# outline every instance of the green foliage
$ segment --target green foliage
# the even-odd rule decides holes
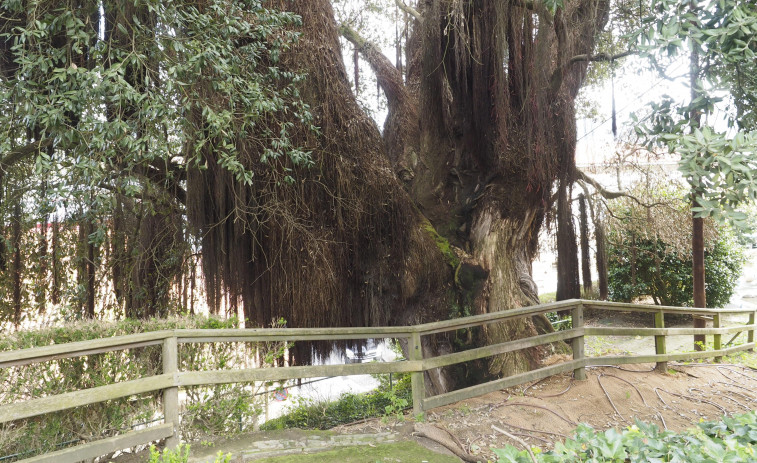
[[[572,328],[572,317],[570,316],[563,318],[556,312],[546,312],[545,315],[552,325],[555,330],[558,331],[568,330]]]
[[[534,452],[538,462],[548,463],[586,461],[599,462],[735,462],[755,461],[755,447],[757,443],[757,417],[754,412],[724,418],[721,422],[701,422],[696,428],[680,433],[661,431],[654,424],[646,424],[638,421],[621,432],[614,429],[599,432],[584,424],[579,425],[573,438],[556,444],[554,450],[544,453],[538,451]],[[494,451],[498,458],[497,463],[531,463],[528,453],[509,446]]]
[[[162,395],[156,392],[91,405],[10,423],[0,425],[0,456],[17,453],[27,457],[40,452],[56,450],[63,446],[113,436],[130,430],[134,425],[151,422],[160,414]],[[5,386],[0,394],[0,405],[58,394],[151,376],[162,373],[161,345],[157,345],[0,369],[0,380]],[[254,385],[235,384],[206,388],[186,388],[186,412],[182,418],[180,431],[185,440],[208,435],[231,434],[252,429],[259,411],[254,395]],[[0,351],[4,351],[102,338],[148,331],[182,328],[209,329],[237,328],[237,319],[225,320],[201,317],[180,318],[139,320],[126,320],[115,323],[92,321],[30,331],[20,331],[0,339]],[[179,349],[179,365],[182,370],[197,371],[252,366],[247,363],[259,352],[262,359],[268,351],[281,352],[281,346],[262,343],[210,343],[206,344],[180,344]]]
[[[753,109],[747,102],[757,100],[755,53],[757,49],[757,6],[752,2],[725,0],[690,1],[686,0],[653,0],[647,17],[633,35],[643,56],[649,58],[651,64],[662,73],[668,65],[683,56],[695,60],[691,68],[692,96],[686,100],[677,100],[671,97],[650,104],[652,113],[650,119],[636,120],[635,129],[648,146],[663,146],[681,156],[679,168],[696,197],[695,211],[698,217],[710,217],[729,220],[740,227],[745,225],[746,216],[736,208],[741,202],[757,200],[757,179],[753,174],[757,166],[757,134]],[[723,98],[724,92],[729,92],[734,99],[728,111],[729,124],[740,129],[734,133],[721,131],[702,123],[714,114],[716,106]]]
[[[187,463],[189,458],[190,449],[190,445],[179,445],[175,450],[169,449],[165,449],[161,452],[152,444],[149,449],[149,453],[150,455],[147,463]]]
[[[299,39],[299,16],[266,8],[260,0],[213,0],[201,2],[180,0],[85,1],[0,0],[0,132],[1,188],[7,192],[0,202],[0,228],[4,228],[13,205],[22,204],[24,240],[20,301],[23,313],[8,314],[9,303],[0,308],[0,319],[41,318],[38,314],[60,310],[65,321],[82,315],[81,305],[93,295],[112,290],[116,297],[116,311],[130,305],[147,316],[180,312],[175,289],[178,274],[192,274],[187,261],[197,263],[186,237],[188,170],[223,172],[244,186],[254,181],[293,184],[294,169],[312,166],[311,154],[291,141],[293,131],[317,134],[310,110],[297,92],[305,76],[280,68],[280,59]],[[67,225],[68,235],[54,256],[49,244],[35,243],[29,238],[37,223],[50,221]],[[95,267],[94,288],[85,285],[76,268],[80,262]],[[48,305],[50,280],[62,280],[61,300]],[[11,299],[12,281],[3,270],[0,287],[4,302]],[[84,222],[92,225],[76,244],[76,228]],[[81,241],[95,245],[90,256]]]
[[[612,301],[630,302],[634,297],[650,295],[657,304],[675,306],[693,306],[693,294],[692,259],[690,254],[681,254],[659,239],[647,238],[640,238],[622,230],[616,230],[616,239],[611,240],[608,247],[609,296]],[[738,244],[731,233],[722,230],[717,239],[705,253],[706,298],[708,307],[724,307],[732,296],[745,261],[743,250]]]
[[[402,416],[402,412],[412,400],[411,388],[409,375],[399,375],[391,388],[387,380],[383,381],[377,390],[360,394],[344,393],[337,401],[327,402],[310,401],[301,399],[298,404],[285,415],[267,422],[260,426],[260,430],[270,430],[291,428],[310,429],[329,429],[339,425],[371,417],[390,416],[397,418]]]
[[[176,450],[164,449],[162,453],[156,449],[154,445],[150,446],[149,450],[150,456],[146,463],[186,463],[189,461],[190,449],[190,445],[180,444]],[[224,454],[219,451],[213,463],[230,463],[231,459],[231,454]]]

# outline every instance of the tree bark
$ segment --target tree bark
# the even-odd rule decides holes
[[[588,226],[587,201],[586,197],[583,194],[579,196],[579,209],[580,231],[581,265],[583,285],[584,292],[589,293],[592,288],[589,241],[589,230]]]
[[[296,2],[270,0],[266,6],[291,10],[302,17],[302,40],[281,60],[283,68],[305,72],[308,77],[300,92],[313,110],[322,135],[297,134],[314,156],[315,166],[307,170],[291,166],[299,183],[291,188],[276,183],[276,169],[259,163],[259,154],[250,146],[244,164],[255,171],[257,182],[242,188],[220,165],[211,149],[203,154],[207,169],[189,170],[187,203],[190,220],[203,240],[203,264],[211,305],[225,294],[240,299],[250,325],[264,324],[277,317],[285,318],[288,326],[348,326],[415,323],[447,318],[452,313],[486,313],[538,303],[538,290],[530,274],[538,233],[552,206],[552,188],[559,178],[566,193],[573,178],[576,135],[573,102],[586,73],[587,61],[570,62],[571,56],[592,53],[596,32],[607,21],[607,0],[568,1],[553,19],[543,10],[536,21],[533,12],[515,3],[495,1],[428,0],[421,3],[407,46],[407,80],[377,49],[343,26],[340,32],[353,43],[373,69],[387,98],[389,114],[382,134],[361,111],[350,92],[331,7],[327,0]],[[551,330],[544,316],[491,326],[462,340],[474,344],[501,342]],[[475,374],[507,375],[526,370],[539,363],[549,348],[497,356]],[[424,355],[434,355],[451,350],[450,339],[427,337],[423,341]],[[429,376],[430,391],[441,392],[453,387],[450,376],[438,371]]]
[[[598,212],[596,217],[595,224],[596,256],[596,262],[598,278],[599,296],[600,300],[607,300],[609,296],[608,269],[607,262],[607,251],[606,247],[607,243],[604,225]]]
[[[557,301],[580,298],[580,290],[578,256],[578,250],[573,222],[573,217],[571,207],[570,189],[564,186],[561,181],[558,197],[558,208],[557,217],[558,221],[557,238],[557,271],[558,275],[556,297]]]
[[[12,271],[12,292],[13,314],[13,321],[16,327],[19,327],[21,321],[23,304],[22,297],[23,272],[22,251],[22,213],[20,197],[15,203],[13,208],[12,229],[13,258]]]
[[[692,222],[693,229],[692,234],[693,272],[694,307],[698,307],[702,308],[706,307],[705,276],[704,253],[704,238],[703,225],[704,219],[693,217]],[[695,350],[701,351],[705,349],[706,335],[694,335]],[[706,328],[706,320],[698,316],[694,316],[694,328]]]

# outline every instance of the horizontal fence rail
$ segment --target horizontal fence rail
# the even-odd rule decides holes
[[[0,353],[0,367],[5,368],[162,344],[163,374],[0,406],[0,424],[148,392],[163,392],[164,424],[84,444],[24,460],[30,462],[77,461],[97,457],[110,452],[165,439],[167,447],[178,445],[179,388],[234,383],[246,383],[318,377],[373,374],[410,373],[414,414],[505,388],[572,371],[576,379],[585,379],[585,368],[589,366],[637,363],[655,363],[658,370],[665,371],[669,361],[716,357],[755,348],[755,309],[702,309],[577,300],[564,301],[411,326],[360,328],[311,328],[235,329],[185,329],[167,330],[25,349]],[[235,369],[204,371],[181,371],[178,367],[178,345],[192,343],[329,341],[370,339],[397,338],[407,341],[407,360],[393,362]],[[557,342],[569,342],[573,352],[572,360],[426,398],[424,372],[435,369]],[[556,311],[571,311],[572,328],[566,330],[484,346],[463,351],[426,358],[422,348],[422,337],[451,331],[524,318]],[[586,336],[646,336],[654,338],[655,354],[585,357],[584,344]],[[585,309],[650,313],[654,315],[654,328],[600,327],[585,327],[583,322]],[[714,350],[699,352],[667,353],[666,337],[679,335],[712,335]],[[712,317],[713,328],[665,328],[665,314],[686,314]],[[723,315],[748,314],[747,324],[726,327],[721,325]],[[723,346],[722,336],[747,332],[747,343],[735,346]]]

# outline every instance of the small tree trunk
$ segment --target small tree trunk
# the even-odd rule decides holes
[[[97,249],[96,245],[89,240],[89,236],[87,236],[87,252],[86,271],[87,281],[86,288],[87,292],[86,311],[87,318],[91,319],[95,317],[96,283],[96,269]],[[90,233],[94,232],[90,223],[89,228]]]
[[[54,218],[52,222],[52,246],[51,252],[52,272],[52,288],[51,301],[56,305],[60,303],[61,281],[60,282],[61,274],[61,264],[59,260],[59,255],[60,239],[59,235],[60,231],[60,225],[56,219]]]
[[[48,219],[47,212],[43,211],[40,225],[39,248],[39,265],[38,284],[37,299],[40,315],[46,312],[47,288],[48,258],[48,241],[47,237],[48,229]],[[46,201],[47,182],[43,180],[41,188],[43,201]]]
[[[84,217],[79,224],[79,228],[78,239],[79,243],[78,256],[78,283],[83,292],[79,294],[80,298],[79,303],[79,312],[83,318],[94,318],[95,312],[95,268],[94,264],[95,256],[95,251],[94,244],[90,243],[89,237],[92,232],[92,224],[88,218]]]
[[[558,252],[558,275],[556,301],[580,298],[580,289],[578,263],[578,250],[570,205],[570,190],[567,179],[565,177],[560,183],[558,195],[558,228],[557,232]]]
[[[705,277],[703,218],[692,217],[692,227],[693,291],[694,307],[706,308]],[[690,55],[690,88],[692,101],[697,99],[700,95],[698,84],[701,69],[698,45],[694,41]],[[690,123],[693,131],[701,126],[701,114],[699,110],[693,109],[689,115]],[[706,335],[694,335],[694,350],[704,350]],[[694,315],[694,328],[706,328],[706,321]],[[690,9],[694,14],[698,8],[697,2],[690,0]],[[692,197],[692,203],[694,207],[698,206],[696,193]]]
[[[705,276],[704,253],[704,246],[703,219],[694,217],[692,220],[693,231],[692,235],[693,269],[693,279],[694,307],[702,308],[706,307]],[[706,335],[694,335],[695,350],[704,350],[704,346],[706,339]],[[694,316],[694,328],[706,328],[706,321],[700,317]]]
[[[13,211],[12,240],[14,251],[12,275],[13,286],[12,290],[13,310],[13,320],[16,327],[18,328],[20,324],[22,313],[22,273],[23,269],[22,258],[22,212],[19,198],[14,207]]]
[[[591,291],[592,287],[592,283],[590,263],[590,258],[588,222],[586,199],[582,193],[579,197],[580,227],[581,264],[583,286],[584,292],[587,293]]]
[[[599,292],[599,298],[602,300],[607,300],[609,295],[608,272],[606,242],[606,236],[603,223],[602,222],[598,211],[595,223],[596,257],[596,262],[598,278]]]
[[[5,272],[7,267],[6,258],[6,251],[7,253],[6,244],[4,230],[5,230],[4,221],[4,217],[2,213],[2,208],[0,207],[0,230],[3,230],[2,235],[0,238],[0,272]],[[3,203],[4,189],[4,173],[0,168],[0,205],[1,207]]]

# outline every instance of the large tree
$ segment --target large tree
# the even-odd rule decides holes
[[[609,0],[542,1],[502,0],[424,0],[411,7],[400,4],[412,20],[406,45],[405,74],[348,26],[338,27],[329,0],[215,0],[172,2],[112,1],[87,9],[61,1],[61,8],[73,15],[73,26],[53,21],[66,32],[66,42],[51,74],[80,93],[53,92],[78,115],[71,120],[32,118],[41,129],[24,147],[4,146],[3,162],[33,154],[45,162],[44,150],[54,144],[55,159],[77,159],[98,153],[86,171],[89,197],[107,193],[112,253],[131,268],[111,267],[130,282],[115,292],[146,291],[144,281],[176,270],[160,266],[184,235],[172,226],[185,209],[190,228],[199,237],[210,306],[217,307],[222,299],[242,308],[251,325],[265,325],[282,316],[290,326],[350,326],[419,323],[472,313],[486,313],[538,303],[538,290],[530,274],[540,228],[556,204],[561,229],[574,245],[570,208],[576,138],[574,101],[586,75],[598,33],[607,21]],[[351,92],[339,44],[339,33],[354,43],[372,68],[388,102],[389,113],[382,132],[362,110]],[[503,341],[551,330],[546,318],[489,326],[468,339],[469,344]],[[497,357],[487,364],[490,375],[510,374],[530,368],[545,352],[536,349]],[[8,22],[2,72],[14,78],[24,50]],[[439,353],[453,348],[449,338],[424,338],[424,351]],[[437,392],[452,387],[448,376],[435,371],[428,385]],[[100,11],[104,11],[105,39],[90,32]],[[92,43],[79,54],[82,48],[76,27],[89,30]],[[20,86],[42,107],[45,98],[16,78]],[[35,28],[17,7],[11,9],[30,30]],[[75,128],[76,138],[58,137],[68,126]],[[151,239],[143,241],[134,232],[142,229]],[[89,135],[101,144],[80,144]],[[272,11],[290,11],[299,16],[275,15]],[[108,145],[102,131],[118,142]]]
[[[303,2],[269,2],[271,7],[290,9],[302,17],[301,40],[284,58],[283,66],[308,75],[301,87],[303,97],[310,103],[320,136],[303,131],[296,137],[313,155],[314,167],[296,170],[294,185],[279,181],[287,165],[243,188],[220,169],[210,177],[199,171],[190,175],[190,190],[214,199],[213,208],[202,208],[190,216],[203,232],[208,279],[240,298],[249,317],[260,322],[281,314],[295,325],[408,323],[448,317],[452,306],[468,313],[485,313],[538,303],[537,289],[530,274],[539,230],[556,197],[567,207],[569,186],[574,176],[575,123],[573,102],[586,74],[596,35],[607,19],[607,1],[586,0],[557,5],[553,11],[540,2],[428,0],[410,10],[414,21],[408,45],[406,77],[376,48],[346,26],[340,32],[355,44],[371,66],[388,100],[389,113],[382,134],[358,107],[351,93],[339,48],[337,26],[328,0]],[[549,330],[545,318],[488,327],[482,334],[488,341],[502,341]],[[511,373],[525,369],[540,358],[534,351],[495,358],[489,365],[490,374]],[[252,169],[260,160],[261,149],[251,145],[247,162]],[[208,151],[208,164],[214,166],[214,154]],[[445,349],[438,343],[428,349]],[[448,387],[439,379],[438,388]]]

